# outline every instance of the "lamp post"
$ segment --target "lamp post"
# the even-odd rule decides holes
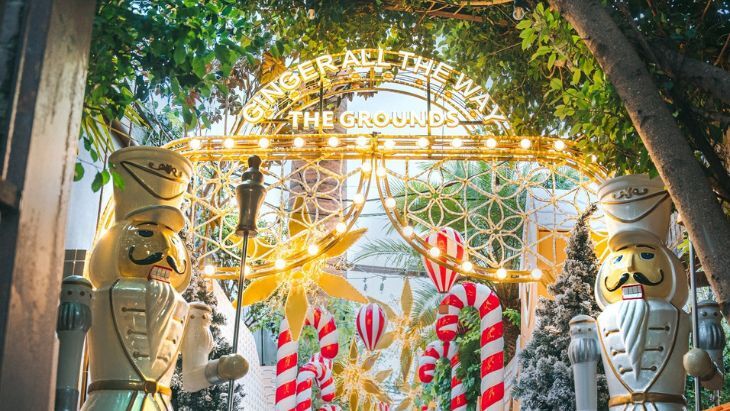
[[[238,235],[242,236],[241,261],[238,283],[236,313],[235,317],[232,353],[237,353],[240,327],[240,321],[242,309],[242,295],[245,272],[247,250],[249,235],[256,234],[258,212],[263,202],[265,195],[265,188],[263,184],[263,175],[259,169],[262,160],[255,155],[248,158],[248,169],[242,174],[242,183],[236,189],[239,211],[239,219],[236,231]],[[233,411],[233,396],[235,381],[230,380],[228,390],[228,410]]]

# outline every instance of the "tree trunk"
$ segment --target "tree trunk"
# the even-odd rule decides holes
[[[549,0],[550,4],[568,20],[582,38],[619,94],[635,127],[667,187],[695,245],[711,286],[726,318],[730,312],[730,255],[730,225],[689,145],[662,99],[652,78],[637,53],[598,0]]]

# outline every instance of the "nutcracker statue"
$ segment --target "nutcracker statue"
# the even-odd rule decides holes
[[[610,253],[600,267],[595,286],[595,296],[603,312],[595,319],[582,315],[571,320],[571,343],[569,349],[576,385],[576,403],[579,410],[596,409],[595,367],[598,360],[602,360],[608,383],[610,397],[609,410],[686,410],[684,393],[686,373],[700,378],[705,387],[715,389],[723,383],[723,375],[706,351],[698,347],[707,346],[703,342],[688,352],[690,329],[690,317],[683,309],[688,296],[687,276],[679,260],[664,244],[669,229],[671,206],[670,197],[659,179],[651,179],[644,175],[631,175],[608,180],[599,191],[599,200],[606,219]],[[699,333],[700,340],[707,333]]]
[[[111,167],[123,179],[123,187],[114,187],[115,223],[96,243],[89,261],[88,276],[93,286],[91,302],[91,324],[88,337],[91,380],[83,410],[171,410],[169,386],[179,353],[183,355],[183,389],[194,392],[212,385],[240,378],[247,372],[248,364],[242,356],[235,354],[212,360],[207,359],[213,342],[209,327],[212,313],[209,307],[200,303],[187,303],[181,295],[191,281],[191,265],[187,251],[178,235],[185,222],[179,207],[191,176],[192,167],[189,161],[178,154],[165,149],[149,147],[131,147],[114,152],[109,159]]]

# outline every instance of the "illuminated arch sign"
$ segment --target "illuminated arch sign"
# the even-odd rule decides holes
[[[504,134],[509,127],[506,119],[492,99],[488,90],[478,82],[448,64],[405,51],[391,51],[380,49],[348,50],[338,54],[327,54],[296,65],[260,89],[242,109],[236,133],[245,125],[259,133],[274,133],[280,130],[283,124],[287,124],[293,129],[332,129],[338,123],[342,128],[425,127],[453,127],[465,126],[475,133],[474,126],[492,125],[491,133]],[[428,101],[428,110],[424,112],[338,112],[323,110],[313,110],[320,102],[336,95],[380,91],[388,91],[412,96]],[[431,110],[432,105],[441,110]]]

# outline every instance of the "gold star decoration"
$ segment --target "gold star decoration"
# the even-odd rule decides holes
[[[390,402],[388,395],[382,390],[381,386],[391,373],[390,369],[379,371],[372,375],[371,370],[380,356],[379,352],[365,355],[362,359],[359,355],[355,337],[351,340],[349,356],[334,363],[333,368],[333,373],[335,377],[336,391],[336,397],[348,402],[350,410],[372,411],[378,402]]]
[[[396,387],[404,397],[404,398],[394,410],[395,411],[418,410],[414,400],[422,397],[422,391],[423,387],[417,379],[417,373],[415,369],[409,383],[409,378],[405,378],[404,380],[398,382]]]
[[[321,253],[315,258],[299,267],[290,268],[286,267],[269,275],[253,279],[242,294],[243,305],[250,305],[265,301],[279,290],[285,299],[284,314],[288,322],[293,340],[298,340],[302,329],[309,306],[309,300],[320,290],[332,297],[340,298],[360,303],[368,303],[367,298],[363,295],[342,276],[326,272],[327,260],[342,256],[367,230],[363,228],[342,233],[335,245]],[[312,225],[302,199],[298,197],[293,207],[296,211],[291,214],[288,223],[289,235],[292,240],[286,250],[280,250],[280,258],[285,262],[287,257],[308,251],[307,239],[311,237],[308,231]],[[254,254],[268,252],[272,249],[259,246]],[[233,279],[233,276],[219,276],[218,279]],[[256,260],[257,256],[253,255],[251,260]],[[250,246],[247,252],[253,251]]]

